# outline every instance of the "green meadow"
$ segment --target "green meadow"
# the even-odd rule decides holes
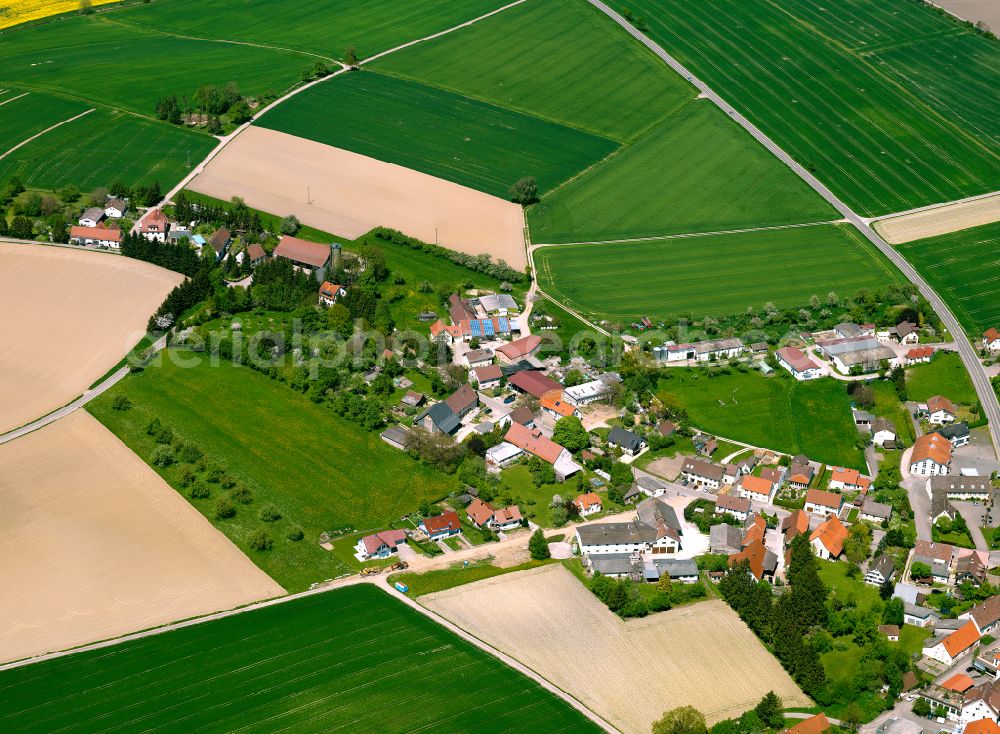
[[[602,731],[575,709],[518,672],[389,595],[397,593],[364,584],[325,592],[101,649],[73,654],[0,673],[0,729],[12,732],[176,731],[223,732],[286,732],[290,734],[341,731],[369,734],[400,734],[416,732],[506,734],[529,731],[564,734]]]
[[[555,123],[414,82],[363,71],[349,74],[309,89],[265,114],[256,124],[407,167],[505,198],[512,184],[523,176],[534,176],[542,193],[609,154],[619,146],[613,141]]]
[[[806,227],[619,243],[563,245],[539,248],[534,255],[540,287],[592,319],[635,320],[647,315],[657,320],[686,313],[695,318],[741,313],[750,305],[759,310],[768,301],[780,308],[805,305],[813,294],[825,297],[830,290],[844,297],[862,288],[884,286],[901,278],[893,266],[852,228],[844,225],[819,225]]]
[[[172,349],[155,365],[130,376],[87,406],[88,410],[148,462],[157,445],[145,429],[156,418],[184,440],[200,447],[209,462],[248,487],[254,497],[251,505],[238,504],[235,518],[219,520],[215,517],[216,502],[228,492],[215,484],[208,499],[192,499],[182,485],[184,466],[155,467],[159,473],[276,581],[292,593],[350,570],[316,543],[320,532],[348,527],[361,531],[382,529],[388,522],[416,509],[422,500],[438,499],[456,488],[454,479],[419,463],[381,441],[377,433],[369,433],[273,379],[223,360],[213,367],[206,356]],[[248,548],[248,536],[263,526],[275,541],[272,550],[261,552]],[[268,505],[277,508],[283,517],[275,523],[262,523],[258,513]],[[111,407],[118,396],[129,398],[133,407],[123,411]],[[301,528],[306,538],[297,542],[285,538],[295,528]],[[180,366],[195,360],[198,366]]]

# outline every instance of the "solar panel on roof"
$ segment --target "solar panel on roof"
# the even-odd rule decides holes
[[[506,332],[510,330],[509,320],[505,318],[501,317],[498,320],[498,321],[501,332]]]
[[[487,336],[493,336],[495,332],[494,331],[493,325],[492,321],[483,321],[482,325],[484,332]]]

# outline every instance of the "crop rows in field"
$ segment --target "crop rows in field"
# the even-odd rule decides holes
[[[0,673],[0,730],[27,732],[119,730],[128,731],[295,732],[342,731],[385,734],[420,731],[447,732],[596,732],[600,730],[568,705],[533,682],[367,583],[324,593],[94,651],[85,652]]]
[[[87,110],[88,106],[82,102],[46,94],[31,93],[18,89],[12,89],[0,99],[0,111],[0,155],[23,141],[55,124],[73,117]]]
[[[694,318],[741,313],[749,306],[759,309],[768,301],[780,308],[802,306],[813,294],[825,298],[830,291],[847,297],[863,287],[880,287],[899,278],[894,268],[851,228],[844,225],[818,225],[803,227],[630,242],[565,245],[539,248],[534,255],[542,288],[582,313],[598,319],[635,320],[647,315],[656,320],[686,314]]]
[[[632,6],[649,27],[648,34],[673,53],[805,166],[811,169],[854,209],[865,214],[889,213],[931,203],[952,200],[994,189],[1000,170],[1000,152],[962,127],[962,120],[950,119],[905,89],[873,63],[829,37],[827,33],[792,14],[796,11],[766,0],[708,0],[695,6],[683,0],[640,0]]]
[[[948,303],[955,315],[966,329],[977,336],[990,327],[1000,327],[1000,224],[995,223],[945,235],[897,245],[897,249],[911,262],[930,284]]]

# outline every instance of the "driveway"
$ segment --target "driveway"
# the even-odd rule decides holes
[[[953,501],[951,503],[964,519],[967,524],[974,543],[977,550],[989,552],[989,547],[982,533],[981,527],[983,526],[986,509],[981,503],[977,506],[969,501]]]
[[[926,477],[911,475],[908,470],[910,456],[912,452],[912,447],[904,451],[901,461],[901,473],[903,477],[901,484],[907,491],[909,500],[914,514],[917,534],[917,538],[923,540],[931,540],[932,536],[930,519],[931,497],[927,485]]]

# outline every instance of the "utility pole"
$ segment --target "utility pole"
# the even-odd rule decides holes
[[[307,186],[307,204],[311,204],[311,190],[310,186]]]

